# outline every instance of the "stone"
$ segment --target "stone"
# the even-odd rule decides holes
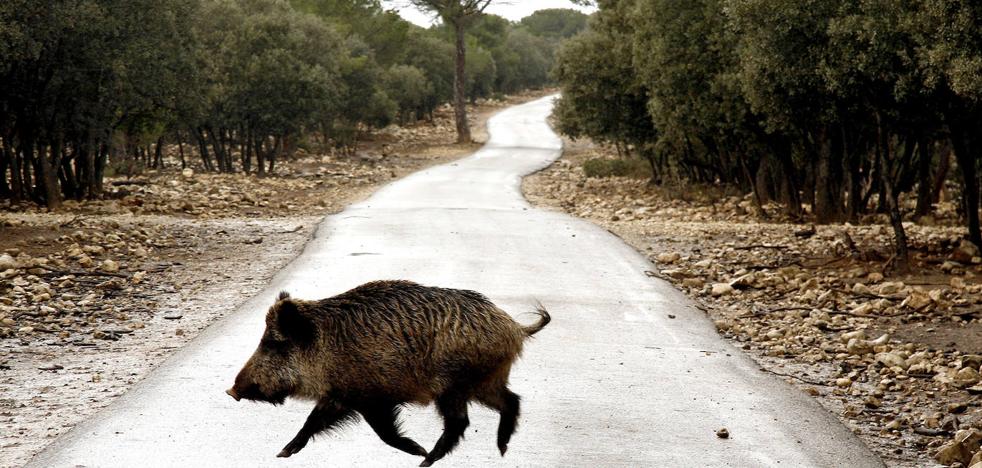
[[[682,258],[680,254],[676,252],[670,253],[662,253],[657,256],[656,259],[659,263],[667,264],[671,264],[676,262]]]
[[[982,256],[982,251],[980,251],[979,247],[967,239],[961,239],[958,247],[952,252],[951,259],[957,262],[964,263],[972,263],[974,258]]]
[[[728,295],[734,292],[734,288],[730,284],[726,283],[714,283],[711,290],[711,295],[714,297],[719,297],[723,296]]]
[[[100,265],[100,270],[110,273],[114,273],[119,271],[119,267],[118,263],[112,260],[108,259],[103,261]]]
[[[849,312],[852,314],[862,316],[870,315],[870,312],[874,311],[875,307],[873,303],[869,302],[866,302],[854,308]]]
[[[852,291],[854,294],[867,295],[872,295],[875,293],[868,286],[862,283],[855,283],[853,286]]]
[[[145,278],[147,273],[144,271],[141,271],[134,273],[130,280],[135,284],[138,284],[142,282]]]
[[[717,431],[716,430],[716,435],[718,438],[727,439],[729,438],[729,432],[726,428],[722,428]]]
[[[10,255],[5,253],[0,256],[0,271],[11,269],[17,269],[19,266],[18,262]]]
[[[849,332],[845,332],[840,335],[840,341],[843,343],[847,343],[853,339],[865,339],[865,330],[856,330]]]
[[[915,290],[901,303],[901,307],[908,307],[915,310],[920,310],[925,308],[934,303],[933,299],[927,294],[919,290]]]
[[[982,380],[979,373],[976,369],[970,367],[966,367],[959,370],[954,377],[954,384],[961,388],[971,387],[977,384]]]
[[[897,281],[895,282],[888,282],[880,284],[877,289],[877,292],[882,295],[886,295],[895,294],[901,292],[905,287],[905,283]]]
[[[967,466],[979,463],[973,455],[980,450],[980,441],[982,441],[982,431],[974,429],[964,429],[956,432],[954,439],[943,445],[935,454],[935,458],[941,463],[947,465],[951,465],[958,463]]]
[[[685,287],[696,288],[700,288],[704,286],[704,281],[700,278],[687,278],[682,281],[682,285]]]
[[[904,358],[897,354],[889,352],[883,352],[875,354],[875,360],[880,363],[889,368],[898,367],[906,370],[908,367],[906,360]]]
[[[977,369],[982,367],[982,355],[974,354],[966,354],[961,357],[961,367],[968,367]]]
[[[873,347],[868,340],[866,340],[859,338],[853,338],[849,340],[846,346],[847,352],[853,355],[861,355],[868,354],[873,352]]]

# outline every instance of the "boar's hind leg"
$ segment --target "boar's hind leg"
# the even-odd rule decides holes
[[[444,432],[420,467],[426,467],[430,466],[436,461],[440,459],[453,450],[460,440],[469,424],[467,409],[468,399],[466,395],[461,393],[450,391],[437,398],[436,405],[439,412],[444,420]]]
[[[367,405],[358,408],[358,412],[362,414],[365,420],[385,443],[407,453],[424,457],[428,455],[426,450],[413,440],[404,436],[401,432],[398,420],[400,409],[396,404],[377,404]]]
[[[477,396],[478,400],[483,404],[499,412],[500,416],[497,438],[498,447],[502,456],[505,454],[509,442],[517,427],[518,418],[520,413],[520,397],[502,385],[502,386],[483,392]]]
[[[281,451],[277,456],[280,457],[289,457],[303,449],[314,435],[328,430],[353,419],[357,416],[353,411],[334,402],[329,402],[322,401],[317,404],[308,417],[305,423],[298,433]]]

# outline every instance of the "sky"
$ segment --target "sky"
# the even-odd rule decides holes
[[[590,13],[596,8],[582,7],[574,5],[567,0],[494,0],[485,12],[505,17],[515,22],[537,10],[552,8],[571,8]],[[431,25],[434,16],[419,11],[411,6],[407,6],[408,2],[404,0],[388,0],[383,2],[385,8],[392,8],[397,9],[402,17],[414,23],[425,27]]]

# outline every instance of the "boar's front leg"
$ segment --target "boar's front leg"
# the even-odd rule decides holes
[[[399,420],[400,409],[397,404],[376,402],[371,404],[359,405],[357,409],[383,442],[393,447],[410,454],[424,457],[428,455],[427,451],[414,441],[401,433]]]
[[[331,429],[356,417],[355,412],[333,400],[322,400],[317,404],[308,417],[305,423],[298,433],[281,451],[277,457],[289,457],[303,449],[314,435]]]

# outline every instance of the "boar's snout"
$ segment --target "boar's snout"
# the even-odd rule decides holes
[[[241,398],[234,387],[227,389],[226,393],[237,401],[241,401]]]

